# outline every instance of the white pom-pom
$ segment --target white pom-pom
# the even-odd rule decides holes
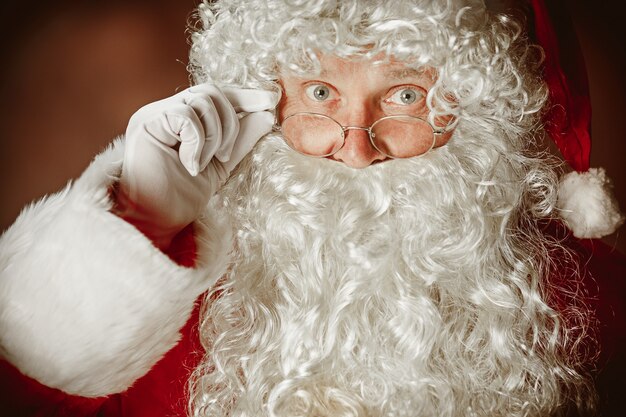
[[[571,172],[563,176],[560,182],[557,198],[561,217],[577,238],[599,238],[613,233],[624,221],[624,217],[619,210],[617,201],[612,191],[612,185],[603,168],[593,168],[583,173]]]

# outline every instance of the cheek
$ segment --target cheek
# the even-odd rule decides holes
[[[298,112],[307,111],[302,101],[292,96],[288,96],[288,95],[284,93],[277,107],[278,113],[278,119],[280,123],[287,116]]]
[[[454,132],[454,129],[436,137],[436,139],[434,147],[439,147],[445,145],[450,139]]]

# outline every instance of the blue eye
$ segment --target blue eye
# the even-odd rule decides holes
[[[409,105],[413,104],[425,96],[423,93],[415,89],[411,88],[404,88],[406,89],[399,90],[392,95],[388,100],[394,104],[405,105]]]
[[[330,95],[330,89],[326,85],[316,84],[310,86],[306,88],[306,93],[308,97],[316,101],[325,101]]]

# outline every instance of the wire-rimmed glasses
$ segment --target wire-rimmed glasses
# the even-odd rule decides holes
[[[393,115],[383,117],[377,120],[369,127],[351,126],[343,126],[331,117],[323,114],[308,112],[298,112],[285,117],[281,124],[275,126],[275,130],[280,131],[290,147],[300,153],[311,157],[328,157],[339,151],[345,144],[346,132],[350,130],[362,130],[367,131],[372,146],[386,157],[393,158],[408,158],[423,155],[433,148],[436,142],[437,136],[446,132],[446,128],[436,128],[427,121],[419,117],[408,115]]]

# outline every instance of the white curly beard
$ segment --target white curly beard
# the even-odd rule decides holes
[[[465,141],[461,150],[453,142],[418,159],[388,161],[363,170],[350,169],[334,161],[304,157],[288,149],[279,137],[270,137],[261,142],[224,189],[219,203],[231,216],[237,237],[232,270],[209,300],[203,315],[201,334],[207,353],[204,363],[197,369],[191,387],[191,413],[204,416],[479,416],[548,415],[563,402],[562,387],[583,381],[561,356],[563,345],[558,315],[546,305],[539,291],[542,245],[539,235],[529,231],[520,239],[519,208],[529,183],[526,177],[519,178],[513,162],[504,163],[496,146],[485,146],[483,138]]]

